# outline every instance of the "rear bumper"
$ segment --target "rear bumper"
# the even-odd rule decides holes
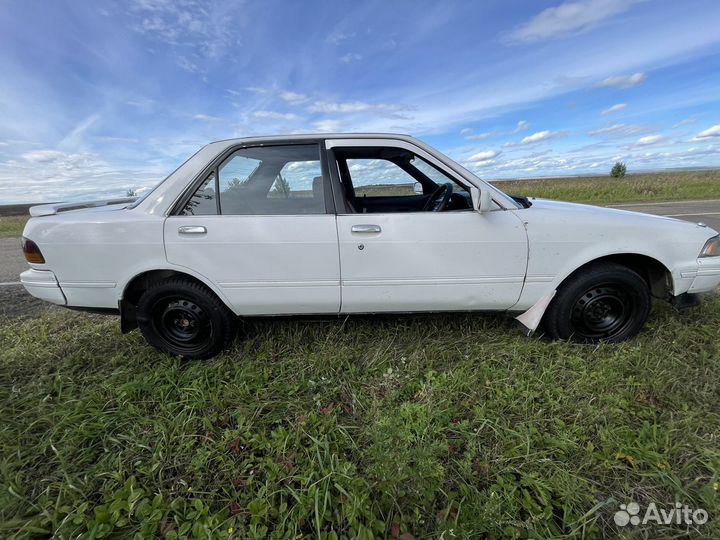
[[[66,305],[66,299],[53,272],[48,270],[42,270],[30,269],[20,274],[20,281],[29,294],[37,298],[59,305]]]

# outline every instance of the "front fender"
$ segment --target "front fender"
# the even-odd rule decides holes
[[[559,288],[564,281],[576,271],[589,264],[609,257],[620,256],[638,256],[650,259],[662,266],[671,277],[672,294],[677,295],[687,291],[692,283],[697,270],[697,264],[695,260],[690,260],[673,264],[668,258],[659,258],[656,253],[645,250],[621,251],[613,249],[586,249],[574,254],[568,252],[563,255],[557,253],[556,258],[564,261],[554,273],[550,265],[541,266],[532,262],[532,246],[531,249],[531,260],[523,289],[519,300],[512,311],[521,311],[528,310],[544,297]]]

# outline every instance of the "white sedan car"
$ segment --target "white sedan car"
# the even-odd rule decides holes
[[[22,246],[31,268],[20,275],[22,283],[31,295],[70,308],[119,312],[123,333],[139,327],[149,343],[165,352],[189,358],[208,358],[220,352],[234,338],[237,316],[376,313],[383,312],[504,311],[515,313],[530,333],[540,325],[548,336],[585,342],[626,340],[639,332],[648,315],[652,296],[688,305],[695,293],[713,290],[720,282],[720,239],[717,232],[701,224],[611,209],[507,195],[413,137],[382,134],[338,134],[237,139],[215,142],[204,147],[142,198],[32,207]]]

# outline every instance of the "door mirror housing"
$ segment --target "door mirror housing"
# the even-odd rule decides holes
[[[474,210],[480,213],[484,213],[490,211],[492,207],[492,199],[491,194],[489,189],[480,189],[476,187],[471,187],[471,195],[473,207]]]
[[[424,190],[422,184],[419,182],[415,182],[413,186],[413,190],[416,195],[422,195],[424,194]]]

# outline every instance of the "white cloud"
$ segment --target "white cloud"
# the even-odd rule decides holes
[[[647,128],[636,125],[631,125],[620,123],[614,123],[601,128],[588,131],[588,135],[592,137],[600,136],[601,137],[610,137],[619,138],[631,136],[647,131]]]
[[[134,30],[145,35],[149,39],[165,43],[181,51],[186,51],[187,55],[181,54],[176,59],[177,64],[182,68],[191,72],[205,72],[205,58],[218,58],[236,42],[237,21],[228,15],[227,9],[222,4],[213,4],[195,0],[184,0],[176,2],[165,0],[136,0],[128,3],[128,9],[138,15],[139,22],[134,25]]]
[[[334,120],[323,120],[313,123],[315,129],[321,132],[341,132],[343,129],[343,125],[340,121]]]
[[[32,151],[22,154],[21,157],[26,161],[36,163],[47,163],[59,160],[67,156],[64,152],[53,150],[35,150],[37,151]]]
[[[274,111],[263,110],[259,110],[252,113],[252,117],[256,119],[265,120],[281,120],[290,121],[299,119],[298,115],[291,113],[282,113]]]
[[[194,120],[204,122],[214,122],[222,120],[222,119],[218,117],[200,113],[201,114],[196,114],[191,118]]]
[[[664,138],[662,135],[657,134],[653,135],[650,135],[642,137],[637,141],[637,145],[644,146],[655,144],[663,140]]]
[[[519,133],[519,132],[527,130],[530,126],[529,122],[525,121],[526,120],[520,120],[522,121],[518,121],[517,125],[513,132],[514,133]]]
[[[493,150],[484,150],[486,151],[481,151],[474,154],[467,159],[472,162],[481,162],[493,159],[497,157],[501,152]]]
[[[338,102],[316,101],[308,107],[309,111],[315,113],[350,113],[373,112],[394,112],[402,109],[400,106],[387,104],[371,104],[359,101],[349,102]]]
[[[154,186],[167,171],[134,170],[125,168],[121,165],[109,163],[92,153],[86,152],[70,153],[52,149],[44,149],[22,153],[19,159],[0,162],[0,200],[11,203],[102,199],[110,197],[123,196],[129,188],[137,189]],[[168,165],[164,164],[161,168],[166,169]]]
[[[521,140],[521,144],[531,144],[551,139],[556,137],[560,134],[557,132],[553,132],[548,130],[544,130],[525,137]]]
[[[485,132],[473,135],[474,131],[472,128],[465,128],[460,131],[460,133],[465,139],[470,140],[478,141],[500,136],[516,134],[529,129],[530,123],[524,120],[522,120],[517,122],[515,129],[505,131],[497,129],[489,132]]]
[[[103,136],[97,137],[99,140],[111,143],[124,144],[138,144],[141,142],[140,139],[131,137],[104,136]]]
[[[340,57],[340,61],[344,63],[350,63],[361,60],[362,58],[361,54],[355,53],[348,53]]]
[[[720,124],[711,127],[702,131],[695,136],[694,139],[697,140],[707,139],[711,138],[720,137]]]
[[[607,115],[615,113],[623,110],[628,106],[624,103],[618,103],[606,109],[601,112],[602,115]]]
[[[326,40],[328,42],[336,45],[344,41],[351,39],[356,36],[356,32],[350,32],[346,33],[341,31],[335,31],[329,35]]]
[[[595,85],[600,88],[605,87],[631,88],[643,84],[647,78],[644,73],[640,72],[628,75],[619,75],[607,77]]]
[[[492,159],[487,160],[463,163],[466,168],[475,170],[483,168],[490,168],[499,165],[497,161]]]
[[[676,123],[672,126],[673,130],[683,126],[693,124],[697,122],[697,118],[695,117],[688,117]]]
[[[495,159],[476,162],[472,162],[459,156],[454,156],[469,169],[481,173],[486,178],[518,178],[541,175],[546,177],[555,176],[595,174],[603,170],[608,171],[617,160],[631,163],[633,171],[664,168],[702,166],[715,165],[720,157],[720,147],[706,142],[687,149],[684,142],[670,142],[664,141],[655,146],[646,146],[634,144],[621,147],[599,143],[565,150],[558,148],[529,153],[527,147],[513,148]]]
[[[627,10],[632,6],[634,0],[580,0],[572,2],[567,1],[557,6],[545,9],[529,21],[516,28],[508,36],[508,41],[530,43],[550,39],[555,39],[583,32],[611,17]]]
[[[186,56],[181,55],[176,58],[176,64],[181,68],[192,73],[201,73],[202,71],[198,63],[197,63]]]
[[[126,101],[125,104],[129,106],[134,107],[141,109],[150,109],[154,106],[155,102],[153,99],[146,98],[140,97],[142,98],[138,98]]]
[[[284,91],[280,93],[280,98],[287,103],[291,105],[298,105],[307,102],[309,98],[304,94],[288,91]]]
[[[500,136],[503,135],[503,132],[496,130],[495,131],[479,133],[480,134],[466,136],[465,138],[469,140],[478,141]]]

